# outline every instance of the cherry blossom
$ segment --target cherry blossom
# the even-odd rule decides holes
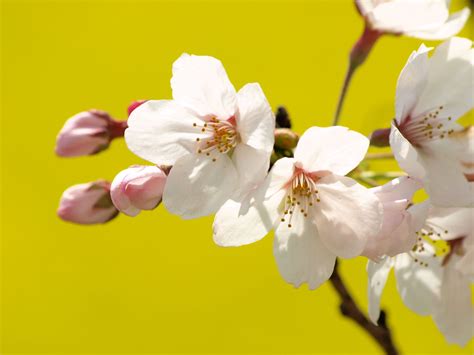
[[[396,116],[391,128],[390,143],[395,157],[401,168],[411,176],[422,179],[426,190],[429,194],[433,204],[448,207],[472,206],[473,200],[468,181],[464,175],[457,159],[457,147],[449,142],[447,138],[455,132],[462,129],[455,121],[473,108],[474,101],[473,96],[473,75],[474,57],[471,40],[453,37],[436,48],[432,57],[428,58],[429,49],[423,45],[410,56],[398,79],[396,97]]]
[[[126,142],[132,152],[153,163],[173,166],[168,177],[163,196],[163,202],[168,210],[185,218],[195,218],[216,212],[223,203],[233,195],[247,190],[264,179],[268,169],[270,156],[273,147],[275,118],[259,84],[247,84],[237,93],[230,82],[220,61],[212,57],[183,54],[173,65],[173,75],[171,82],[174,100],[147,101],[134,110],[129,117],[129,127],[125,133]]]
[[[369,261],[368,267],[369,281],[369,315],[372,321],[376,323],[380,313],[380,298],[390,270],[394,268],[398,291],[407,307],[421,315],[431,315],[437,326],[449,342],[464,345],[473,337],[473,309],[471,303],[471,289],[470,285],[474,272],[474,245],[472,223],[474,216],[474,208],[440,208],[431,205],[430,200],[424,203],[411,207],[410,212],[415,220],[414,229],[410,232],[416,235],[417,239],[416,243],[411,251],[392,257],[387,257],[379,263]]]
[[[326,128],[314,127],[307,130],[300,139],[294,153],[294,158],[284,158],[277,161],[265,181],[242,200],[229,200],[216,214],[213,228],[215,242],[222,246],[238,246],[254,242],[264,237],[271,229],[275,230],[274,254],[281,274],[285,280],[297,287],[306,282],[312,290],[331,277],[336,257],[350,258],[361,254],[369,238],[373,238],[380,230],[382,222],[382,206],[376,195],[352,179],[344,176],[355,168],[365,156],[369,142],[367,138],[344,127],[335,126]]]

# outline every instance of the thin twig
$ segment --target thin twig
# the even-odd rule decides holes
[[[338,124],[343,105],[352,77],[356,68],[356,67],[351,61],[348,66],[348,67],[342,88],[340,94],[337,105],[335,114],[334,116],[332,125],[336,125]]]
[[[388,327],[386,321],[386,313],[382,311],[379,320],[379,326],[374,325],[360,310],[346,287],[338,272],[338,266],[336,262],[333,274],[330,279],[331,283],[341,299],[340,310],[343,315],[351,319],[361,326],[384,350],[387,355],[397,355],[399,353],[393,342],[390,329]]]

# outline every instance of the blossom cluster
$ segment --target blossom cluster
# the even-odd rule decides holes
[[[104,223],[114,218],[119,212],[131,216],[156,208],[161,202],[169,212],[187,219],[215,215],[212,230],[215,243],[224,247],[237,247],[256,242],[273,230],[275,234],[273,252],[280,273],[285,280],[297,287],[306,283],[310,289],[316,289],[331,277],[337,258],[368,257],[369,318],[376,324],[380,314],[380,298],[390,270],[394,269],[399,292],[405,304],[417,313],[431,316],[448,341],[463,345],[472,338],[473,314],[470,283],[474,275],[474,241],[472,223],[474,219],[474,136],[472,127],[463,127],[455,122],[473,109],[473,87],[474,53],[470,39],[453,37],[463,26],[469,15],[468,8],[450,16],[446,1],[356,0],[356,4],[367,25],[364,34],[351,53],[351,61],[360,66],[377,38],[384,34],[406,35],[423,39],[448,39],[433,50],[423,44],[409,56],[396,84],[395,119],[379,138],[376,131],[370,138],[343,126],[310,127],[300,137],[292,131],[288,120],[276,119],[259,83],[247,84],[237,91],[231,83],[221,62],[213,57],[184,54],[173,63],[171,80],[172,100],[141,100],[130,107],[128,120],[121,123],[98,111],[88,111],[75,116],[68,121],[58,137],[57,153],[64,156],[95,154],[108,146],[122,126],[127,147],[139,157],[151,162],[150,166],[133,166],[119,173],[111,183],[100,181],[74,186],[64,192],[58,213],[65,220],[81,224]],[[388,144],[403,173],[382,185],[369,187],[359,172],[371,143],[378,145]],[[416,204],[413,195],[423,189],[429,198]]]

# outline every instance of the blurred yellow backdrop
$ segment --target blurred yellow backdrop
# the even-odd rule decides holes
[[[123,141],[115,141],[109,150],[95,157],[61,159],[54,156],[55,137],[66,118],[84,109],[99,108],[125,119],[127,106],[132,99],[170,98],[171,63],[183,52],[212,55],[222,60],[236,88],[248,82],[260,82],[273,108],[284,103],[292,115],[296,130],[301,132],[310,126],[330,124],[346,66],[347,52],[362,30],[362,22],[350,0],[222,1],[155,1],[125,0],[42,1],[6,0],[2,2],[2,118],[1,122],[2,176],[1,186],[2,264],[1,353],[377,353],[381,351],[363,331],[339,314],[337,296],[328,283],[315,291],[293,288],[280,278],[272,254],[272,236],[248,247],[225,249],[214,246],[211,234],[212,217],[184,222],[160,208],[133,218],[122,216],[106,226],[83,227],[61,222],[55,214],[59,197],[67,186],[100,178],[112,179],[119,170],[141,161],[128,151]],[[379,41],[369,59],[356,75],[340,123],[367,134],[376,127],[387,126],[393,115],[395,81],[409,54],[421,44],[419,40],[386,36]],[[418,316],[404,307],[391,280],[383,298],[398,347],[405,353],[472,353],[472,341],[465,349],[447,345],[430,318]],[[365,259],[343,261],[341,270],[360,306],[367,309]],[[471,37],[472,21],[461,35]],[[464,1],[454,1],[455,9],[465,5]]]

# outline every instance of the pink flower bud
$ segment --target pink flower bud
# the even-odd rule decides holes
[[[130,216],[136,216],[142,210],[151,210],[157,207],[161,200],[167,176],[163,170],[156,166],[140,166],[136,165],[122,171],[116,176],[112,183],[111,190],[111,194],[112,200],[116,207],[122,212]]]
[[[372,146],[381,147],[387,147],[391,144],[389,142],[390,132],[390,128],[387,128],[383,129],[378,129],[372,132],[372,133],[369,139],[370,139],[370,143]]]
[[[130,115],[136,108],[140,106],[148,100],[135,100],[137,101],[133,101],[128,107],[128,114],[130,117]]]
[[[113,138],[123,136],[124,131],[127,126],[126,121],[115,121],[105,112],[97,110],[89,110],[75,115],[66,121],[57,138],[56,147],[56,154],[63,157],[69,157],[89,155],[95,154],[107,148]]]
[[[117,216],[118,212],[112,202],[110,195],[110,183],[103,180],[82,184],[75,185],[65,190],[60,200],[60,204],[57,213],[59,217],[65,221],[81,224],[95,224],[104,223],[109,221]]]
[[[278,148],[283,149],[290,149],[295,148],[298,142],[299,138],[299,136],[294,132],[290,129],[286,128],[276,128],[274,133],[275,139],[274,145]]]

